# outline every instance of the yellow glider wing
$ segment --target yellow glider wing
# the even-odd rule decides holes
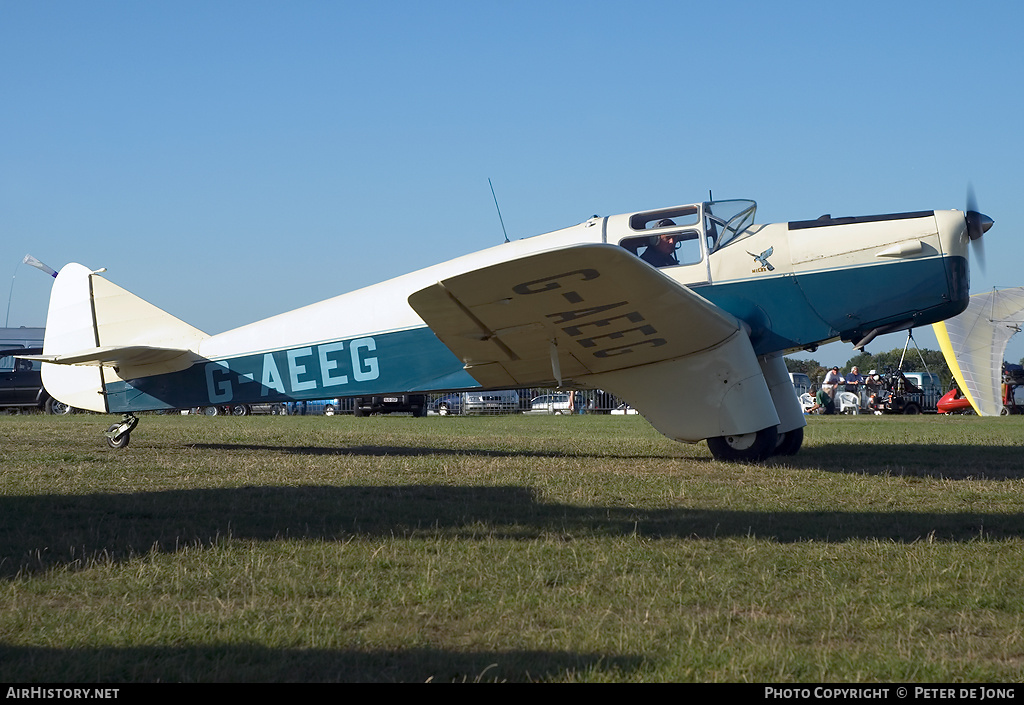
[[[1003,407],[1001,390],[1003,357],[1009,340],[1024,322],[1024,287],[1018,287],[972,295],[965,311],[950,319],[932,325],[937,339],[960,390],[969,400],[979,415],[1000,415]]]

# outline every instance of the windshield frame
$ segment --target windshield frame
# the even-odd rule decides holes
[[[756,202],[749,199],[734,199],[728,200],[703,202],[702,207],[704,218],[705,232],[707,236],[709,253],[715,252],[739,238],[740,234],[753,225],[756,212]]]

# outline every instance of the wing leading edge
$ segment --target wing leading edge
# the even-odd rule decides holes
[[[752,432],[780,423],[770,391],[742,323],[735,317],[618,247],[599,243],[559,249],[512,260],[448,278],[409,296],[409,304],[463,363],[468,373],[485,387],[575,385],[607,389],[634,405],[663,433],[678,440],[695,441],[714,436]]]

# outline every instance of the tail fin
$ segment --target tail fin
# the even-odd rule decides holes
[[[102,412],[107,411],[103,384],[121,379],[125,380],[186,369],[198,358],[198,345],[207,335],[78,264],[71,263],[61,269],[53,284],[49,305],[43,351],[43,383],[48,393],[70,406]]]

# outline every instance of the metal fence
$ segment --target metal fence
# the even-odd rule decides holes
[[[610,393],[599,390],[576,390],[573,408],[569,410],[565,403],[544,404],[539,408],[532,408],[532,401],[540,396],[560,397],[562,402],[570,391],[545,388],[514,389],[518,396],[518,405],[501,404],[500,408],[490,409],[470,404],[461,404],[458,409],[449,413],[478,415],[520,413],[593,413],[606,414],[624,407],[624,402]],[[248,413],[257,414],[312,415],[354,414],[354,397],[331,399],[246,405]],[[428,413],[437,413],[439,400],[451,400],[452,396],[461,395],[462,400],[474,392],[449,393],[426,394]],[[238,415],[241,410],[226,407],[217,409],[217,413]],[[194,413],[205,413],[203,408],[194,410]],[[213,411],[211,406],[206,413]]]

